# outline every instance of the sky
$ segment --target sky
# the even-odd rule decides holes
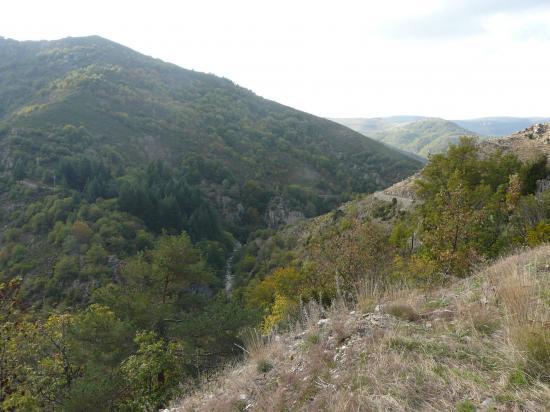
[[[550,0],[297,0],[224,0],[160,0],[150,1],[132,0],[0,0],[0,36],[21,40],[46,40],[72,36],[99,35],[132,48],[140,52],[187,68],[223,76],[264,97],[323,117],[373,117],[395,115],[419,115],[457,119],[490,116],[550,116]]]

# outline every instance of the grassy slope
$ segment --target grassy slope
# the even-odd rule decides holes
[[[326,312],[317,307],[309,307],[302,320],[292,331],[270,336],[267,340],[251,335],[248,346],[249,356],[244,362],[227,368],[224,372],[206,381],[201,389],[175,402],[172,411],[213,410],[252,410],[265,411],[288,410],[318,411],[423,410],[514,410],[543,411],[550,407],[550,389],[548,385],[550,362],[550,336],[545,328],[550,321],[548,265],[550,261],[550,247],[544,246],[502,259],[470,278],[435,291],[401,291],[374,299],[370,296],[360,298],[356,307],[347,307],[337,304]]]

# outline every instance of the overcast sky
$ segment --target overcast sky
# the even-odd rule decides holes
[[[128,46],[141,52],[188,68],[224,76],[262,96],[317,115],[331,117],[370,117],[404,114],[435,116],[453,119],[498,115],[519,116],[550,116],[550,0],[360,0],[354,1],[292,0],[263,1],[163,0],[148,1],[94,0],[5,0],[0,3],[0,36],[22,40],[55,39],[64,37],[97,34]]]

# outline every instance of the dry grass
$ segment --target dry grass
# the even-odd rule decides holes
[[[476,276],[443,289],[427,293],[418,291],[397,292],[386,296],[365,294],[364,302],[369,299],[377,305],[364,305],[360,297],[357,307],[350,308],[341,302],[326,310],[312,303],[303,308],[303,315],[293,331],[266,337],[255,334],[247,341],[248,360],[227,370],[208,382],[196,393],[178,402],[175,410],[220,411],[244,410],[267,411],[469,411],[477,410],[512,411],[545,411],[550,409],[550,391],[547,374],[550,369],[548,346],[549,338],[548,327],[550,298],[549,277],[550,247],[546,246],[500,260]],[[271,367],[259,368],[258,363],[266,361]],[[358,310],[370,306],[368,314]],[[384,311],[373,312],[379,304]]]
[[[533,378],[546,382],[550,382],[550,246],[544,246],[519,255],[511,256],[502,260],[489,269],[489,278],[493,285],[496,295],[504,307],[506,331],[511,343],[519,352],[526,373]]]

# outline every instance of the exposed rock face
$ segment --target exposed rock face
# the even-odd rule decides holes
[[[537,193],[541,193],[549,189],[550,189],[550,179],[541,179],[536,182],[537,186],[536,191]]]
[[[483,153],[487,154],[499,149],[505,152],[511,151],[517,155],[521,161],[532,160],[541,154],[550,155],[550,123],[536,124],[522,131],[515,133],[508,137],[485,141],[479,145]]]
[[[415,174],[391,186],[383,191],[384,194],[398,198],[403,198],[416,199],[415,187],[414,182],[420,177],[420,173],[415,173]]]
[[[300,220],[306,218],[303,212],[295,210],[290,210],[287,204],[283,198],[279,196],[276,196],[271,199],[268,205],[265,217],[266,222],[270,228],[276,228],[282,225],[288,224],[295,223]]]

